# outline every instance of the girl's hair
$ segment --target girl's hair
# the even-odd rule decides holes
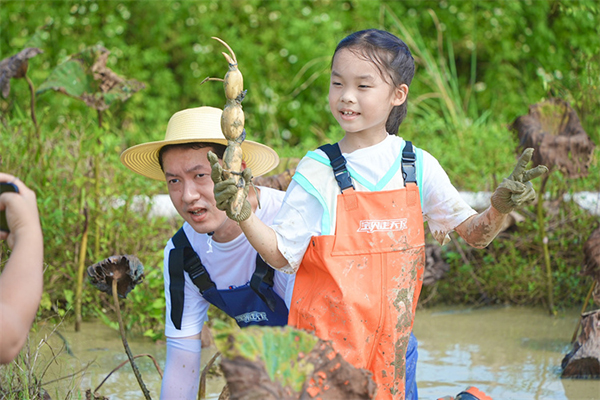
[[[374,63],[378,69],[383,79],[387,82],[386,75],[393,81],[391,83],[395,88],[402,84],[409,86],[413,78],[415,70],[414,60],[407,45],[400,39],[389,32],[375,29],[369,29],[352,33],[341,41],[336,48],[333,57],[342,49],[347,49],[364,58]],[[386,129],[388,133],[396,135],[401,124],[407,113],[407,100],[402,105],[394,107],[390,113],[386,122]]]

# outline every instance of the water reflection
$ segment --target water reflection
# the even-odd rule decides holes
[[[473,310],[466,308],[440,308],[417,311],[414,330],[419,342],[419,360],[417,368],[417,377],[420,399],[436,399],[445,395],[455,395],[469,386],[476,386],[495,399],[535,399],[543,400],[566,399],[571,400],[600,399],[600,381],[560,379],[560,362],[570,347],[569,342],[578,320],[578,310],[562,313],[556,317],[549,316],[545,310],[519,307],[503,307]]]
[[[418,310],[414,330],[419,342],[419,359],[417,372],[420,400],[434,400],[446,395],[455,395],[469,386],[476,386],[497,400],[583,400],[600,399],[600,380],[560,380],[560,362],[570,348],[569,342],[578,320],[578,310],[560,313],[557,317],[550,317],[544,309],[510,307],[475,309],[453,307]],[[69,388],[95,389],[112,369],[127,359],[118,332],[99,322],[83,323],[81,332],[75,333],[72,326],[60,326],[59,330],[70,347],[72,355],[62,352],[43,378],[44,382],[73,373],[89,363],[86,374],[45,386],[54,400],[67,398],[78,399],[83,396],[68,392]],[[112,375],[102,386],[99,393],[113,400],[140,400],[144,398],[128,363]],[[145,337],[127,337],[133,355],[147,353],[152,355],[163,369],[166,355],[164,342],[154,343]],[[153,399],[159,399],[160,378],[152,361],[146,357],[135,360]],[[224,384],[222,377],[208,380],[207,398],[216,400]],[[52,358],[49,346],[43,346],[37,362],[40,366]],[[56,353],[65,342],[55,333],[47,340]],[[43,327],[31,342],[33,347],[53,327]],[[202,365],[206,365],[215,349],[203,349]]]

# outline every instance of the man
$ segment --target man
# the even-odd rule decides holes
[[[295,276],[276,271],[266,265],[246,239],[237,223],[216,207],[211,176],[211,166],[207,158],[209,150],[217,155],[221,163],[227,142],[221,130],[220,122],[222,110],[210,107],[198,107],[177,112],[170,118],[164,140],[137,145],[125,150],[121,156],[122,163],[133,171],[149,178],[166,181],[171,201],[185,222],[179,232],[167,243],[164,253],[165,277],[167,357],[161,391],[161,399],[196,399],[199,384],[201,345],[200,336],[210,303],[234,317],[239,326],[256,325],[286,325]],[[277,166],[279,158],[271,148],[245,139],[242,143],[244,169],[248,167],[256,177],[270,171]],[[268,225],[272,222],[283,200],[284,192],[264,187],[248,192],[248,200],[254,213]]]

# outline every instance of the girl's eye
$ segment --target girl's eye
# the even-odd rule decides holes
[[[341,86],[341,83],[339,82],[332,82],[331,84],[334,86]]]
[[[367,85],[359,85],[359,88],[364,89],[364,88],[368,88],[371,86]]]

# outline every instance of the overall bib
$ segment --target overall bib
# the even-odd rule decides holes
[[[236,320],[237,324],[242,328],[251,325],[270,326],[283,326],[287,324],[288,316],[288,310],[284,301],[273,289],[274,270],[265,263],[257,253],[255,270],[250,280],[246,285],[230,289],[219,290],[211,279],[209,274],[181,228],[173,238],[175,248],[171,250],[169,257],[169,264],[171,305],[171,318],[175,327],[181,330],[184,296],[184,271],[188,273],[192,280],[206,300]]]
[[[424,230],[419,192],[414,175],[414,157],[413,168],[403,188],[373,192],[357,191],[352,187],[342,188],[342,194],[337,195],[335,234],[312,237],[297,274],[288,323],[295,327],[312,331],[323,340],[332,340],[334,349],[356,367],[370,370],[378,387],[376,399],[405,399],[406,358],[416,307],[422,284],[422,276],[425,263]],[[338,183],[344,180],[339,171],[331,161]],[[349,173],[344,181],[349,181]]]

